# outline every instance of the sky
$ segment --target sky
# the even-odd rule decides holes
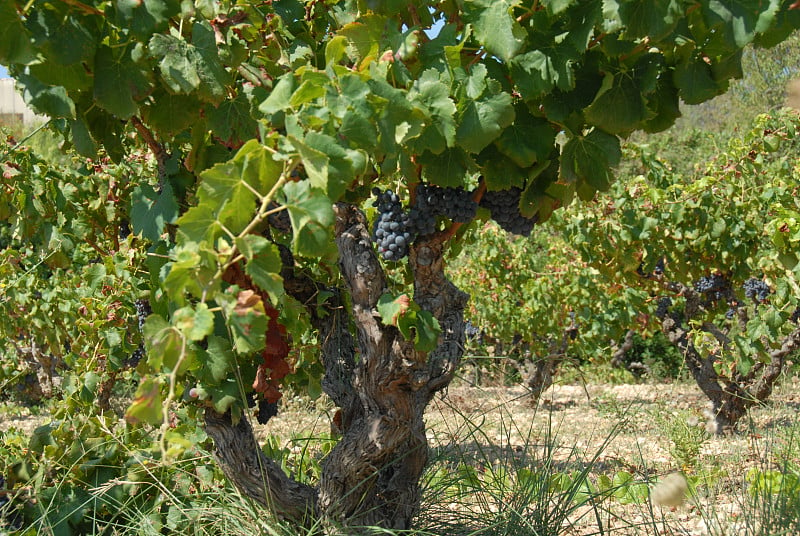
[[[8,72],[5,66],[0,65],[0,78],[4,78],[8,77]]]

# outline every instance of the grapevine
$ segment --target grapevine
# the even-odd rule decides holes
[[[717,301],[723,298],[730,289],[729,283],[724,276],[715,273],[709,276],[704,276],[695,282],[694,287],[695,291],[706,296],[710,301]]]

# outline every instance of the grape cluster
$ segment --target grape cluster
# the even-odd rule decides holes
[[[437,216],[444,216],[454,222],[461,223],[467,223],[475,217],[478,205],[472,198],[472,193],[461,187],[455,188],[421,184],[417,187],[415,200],[410,212],[410,217],[416,233],[421,236],[431,234],[436,231]]]
[[[150,305],[149,300],[145,299],[137,299],[134,304],[136,310],[138,327],[139,331],[142,332],[147,318],[152,312]],[[132,367],[136,367],[141,360],[146,356],[146,351],[143,343],[140,343],[136,349],[129,357],[127,361],[127,364]]]
[[[372,205],[378,209],[378,216],[373,225],[372,240],[377,243],[378,251],[385,260],[398,261],[407,256],[409,246],[415,237],[408,213],[404,212],[398,195],[390,190],[382,191],[375,187],[372,192],[377,198]]]
[[[522,191],[519,187],[513,187],[509,189],[497,191],[487,191],[479,204],[490,211],[492,219],[504,230],[510,233],[525,236],[529,236],[536,222],[536,218],[527,218],[521,215],[519,208],[520,199]]]
[[[790,321],[796,323],[800,322],[800,306],[797,306],[793,312],[790,317]]]
[[[258,424],[266,424],[270,419],[278,414],[278,406],[277,402],[270,402],[264,399],[260,399],[257,404],[258,406],[258,410],[256,416]]]
[[[666,317],[669,309],[673,304],[673,303],[670,297],[663,297],[658,300],[655,314],[658,318],[663,319]]]
[[[118,230],[119,238],[123,240],[127,238],[131,233],[130,222],[124,219],[119,222],[119,228]]]
[[[665,257],[660,257],[657,261],[655,265],[653,273],[657,276],[663,275],[665,268]]]
[[[280,211],[272,213],[267,216],[268,222],[271,227],[281,232],[290,233],[292,230],[291,220],[287,210],[280,210]],[[267,208],[270,211],[281,207],[276,203],[271,201]]]
[[[756,278],[749,278],[743,285],[746,297],[754,299],[759,302],[765,301],[768,297],[770,293],[770,287],[763,281]]]
[[[706,296],[712,300],[718,300],[723,298],[724,294],[728,287],[728,283],[724,276],[717,274],[711,274],[713,275],[701,277],[695,284],[694,287],[695,291]]]
[[[149,315],[152,314],[152,310],[150,306],[149,300],[145,299],[137,299],[134,304],[136,310],[137,316],[138,328],[140,332],[142,331],[146,320]]]

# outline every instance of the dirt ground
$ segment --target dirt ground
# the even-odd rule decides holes
[[[638,534],[733,535],[753,533],[755,521],[743,518],[752,512],[746,487],[746,475],[751,468],[774,469],[773,455],[785,446],[788,431],[793,430],[794,453],[800,452],[797,435],[800,429],[800,379],[794,377],[780,387],[767,405],[752,409],[736,435],[726,437],[705,433],[709,414],[707,400],[695,385],[686,383],[623,385],[558,385],[547,391],[538,407],[534,406],[522,388],[485,388],[463,387],[451,388],[444,398],[434,402],[428,413],[429,439],[432,444],[468,442],[474,436],[464,421],[478,422],[489,440],[518,452],[545,449],[550,443],[558,445],[552,456],[563,463],[563,470],[581,470],[596,457],[591,469],[592,480],[601,474],[611,476],[620,471],[632,473],[637,482],[653,483],[671,473],[680,471],[701,483],[696,495],[677,507],[654,506],[651,512],[648,501],[631,504],[611,503],[606,505],[612,512],[603,529],[616,534]],[[571,534],[596,534],[600,530],[593,513],[576,522]],[[693,445],[699,449],[694,458],[690,452]],[[655,518],[660,519],[660,526],[652,522]]]
[[[740,525],[746,509],[745,475],[751,467],[770,468],[771,453],[781,445],[788,429],[800,434],[800,378],[792,378],[779,387],[767,405],[752,409],[737,435],[725,437],[704,434],[706,401],[696,386],[687,383],[622,385],[557,385],[546,391],[539,405],[534,405],[523,387],[492,387],[454,386],[432,402],[426,414],[427,432],[433,458],[458,450],[462,459],[494,452],[500,461],[507,452],[535,463],[550,456],[559,471],[583,470],[590,462],[592,480],[603,474],[611,477],[620,470],[630,472],[638,482],[651,483],[677,470],[698,478],[712,476],[699,495],[677,507],[655,507],[651,511],[648,501],[630,504],[612,503],[602,530],[615,534],[647,534],[722,535],[745,534]],[[300,448],[292,438],[320,436],[329,432],[333,408],[324,398],[314,402],[298,397],[287,397],[279,415],[258,430],[259,436],[276,435],[288,448]],[[0,417],[0,431],[14,427],[29,430],[46,421],[46,416],[32,415],[23,409],[16,412],[5,411]],[[688,435],[703,439],[694,442],[700,449],[688,465],[679,461],[674,441]],[[594,535],[600,530],[593,512],[564,530],[564,534]],[[660,526],[653,524],[654,514],[660,518]],[[653,525],[633,530],[633,524]]]

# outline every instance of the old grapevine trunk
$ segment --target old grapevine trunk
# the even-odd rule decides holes
[[[703,355],[695,346],[690,335],[690,329],[684,325],[684,318],[668,316],[663,319],[662,328],[671,343],[675,345],[685,357],[687,365],[699,388],[709,399],[716,422],[716,428],[719,433],[730,433],[734,431],[739,420],[744,417],[750,408],[767,400],[775,387],[785,367],[787,358],[800,347],[800,327],[794,330],[780,341],[780,346],[770,351],[766,360],[757,362],[745,374],[736,367],[729,371],[720,371],[716,365],[717,358],[713,355]],[[687,298],[683,316],[688,319],[700,316],[701,297],[689,287],[681,287],[681,292]],[[727,347],[731,345],[726,333],[713,324],[706,322],[700,324],[700,329],[714,336],[722,345]],[[743,307],[738,313],[740,322],[744,328],[748,320],[746,311]]]
[[[316,307],[309,311],[322,342],[321,353],[326,372],[322,387],[341,410],[342,439],[325,459],[318,487],[305,486],[288,478],[275,463],[261,453],[246,419],[234,424],[229,416],[208,412],[205,427],[215,443],[218,459],[227,476],[245,493],[267,506],[279,517],[309,525],[318,521],[329,528],[346,527],[347,533],[357,533],[358,527],[375,526],[398,529],[409,528],[420,503],[419,481],[428,459],[423,412],[434,395],[449,384],[461,359],[464,339],[463,311],[469,297],[445,278],[442,242],[435,238],[415,244],[408,259],[414,274],[414,302],[438,318],[442,331],[437,349],[429,353],[420,352],[393,327],[382,322],[375,309],[379,298],[386,292],[386,277],[372,246],[363,213],[351,205],[337,205],[336,241],[340,254],[340,269],[351,303],[346,309],[339,293],[333,290],[327,314],[317,316]],[[283,275],[287,291],[305,303],[320,288],[318,284],[294,273],[288,254]]]

